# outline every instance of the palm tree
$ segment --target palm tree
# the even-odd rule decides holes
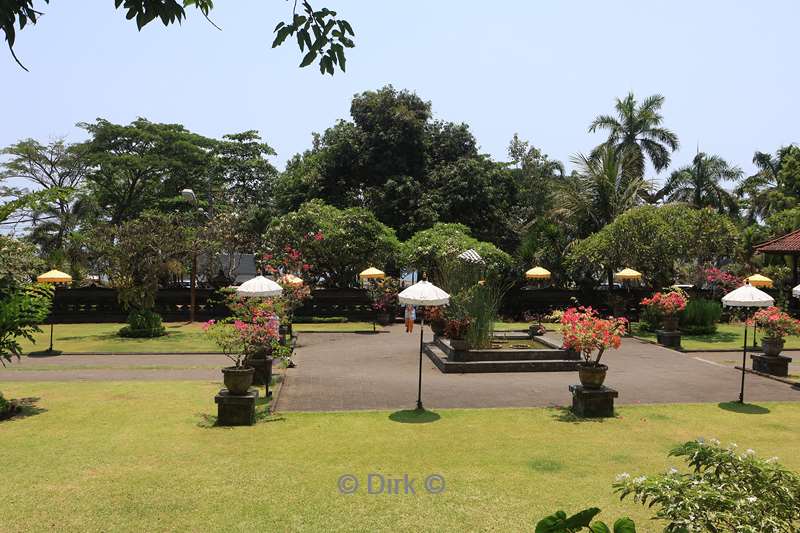
[[[571,160],[577,169],[571,175],[565,178],[558,192],[560,210],[575,223],[578,235],[585,236],[601,229],[627,210],[640,204],[642,193],[648,190],[649,185],[638,172],[640,165],[640,156],[635,152],[620,152],[609,142],[597,148],[592,155],[577,154]]]
[[[735,214],[738,210],[738,204],[733,194],[724,188],[720,182],[728,180],[733,181],[740,179],[742,175],[741,169],[730,165],[721,157],[700,152],[693,159],[692,164],[683,167],[673,172],[670,176],[662,190],[669,202],[684,202],[699,208],[710,207],[716,209],[721,213]]]
[[[759,169],[756,173],[743,180],[735,192],[740,198],[746,198],[749,206],[747,220],[751,223],[768,218],[772,214],[795,205],[795,191],[786,189],[780,178],[781,169],[786,159],[795,154],[800,148],[794,145],[779,148],[774,156],[768,153],[756,151],[754,155],[752,162]]]
[[[657,173],[670,165],[671,153],[679,148],[678,136],[670,130],[660,126],[663,120],[660,110],[665,98],[658,94],[647,97],[639,106],[633,94],[629,93],[624,99],[616,98],[616,116],[602,115],[596,117],[589,127],[589,132],[594,132],[600,129],[609,131],[608,142],[619,152],[632,152],[638,155],[638,166],[636,170],[640,176],[644,175],[645,158],[649,159]]]

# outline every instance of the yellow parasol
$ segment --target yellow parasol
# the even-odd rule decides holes
[[[618,281],[625,281],[640,280],[643,274],[630,268],[624,268],[624,269],[614,274],[614,279]]]
[[[68,283],[72,282],[72,277],[67,274],[57,270],[51,270],[37,277],[37,281],[40,283]]]
[[[53,269],[37,277],[37,282],[42,283],[70,283],[73,278],[69,275],[60,271]],[[50,322],[50,344],[46,353],[54,353],[53,344],[53,322],[51,317]]]
[[[746,281],[752,286],[756,287],[760,287],[773,288],[773,280],[760,274],[755,274],[746,278]]]
[[[525,277],[528,279],[535,279],[539,280],[546,279],[550,279],[552,273],[546,269],[537,266],[537,267],[532,268],[525,273]]]
[[[371,267],[363,271],[359,274],[359,278],[363,280],[366,279],[385,279],[385,273],[377,268]]]
[[[297,276],[290,273],[283,275],[279,280],[279,282],[285,285],[292,287],[299,287],[303,285],[303,280]]]

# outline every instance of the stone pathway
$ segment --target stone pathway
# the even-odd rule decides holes
[[[407,335],[401,326],[394,326],[386,333],[357,335],[327,334],[303,334],[295,359],[297,367],[286,371],[286,379],[275,409],[286,411],[311,411],[414,408],[416,399],[419,341],[418,333]],[[727,402],[738,398],[740,373],[731,368],[701,360],[703,354],[683,354],[633,339],[625,339],[622,348],[603,356],[610,368],[606,384],[621,391],[618,402],[628,404],[647,403]],[[566,405],[571,401],[568,386],[578,380],[574,372],[541,373],[441,374],[426,356],[423,360],[423,404],[429,408],[445,408],[516,407]],[[746,401],[800,400],[800,389],[762,377],[747,374]]]

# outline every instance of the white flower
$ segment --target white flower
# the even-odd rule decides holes
[[[718,439],[714,438],[712,438],[708,440],[712,445],[717,446],[719,446],[721,443]]]
[[[738,448],[738,445],[736,443],[732,442],[731,442],[728,447],[729,450],[732,450]]]
[[[619,474],[616,476],[616,481],[619,482],[627,480],[630,478],[630,474],[626,473],[628,472],[624,472]]]
[[[647,480],[646,476],[642,476],[644,475],[637,477],[632,481],[636,484],[640,484]]]
[[[757,501],[757,498],[755,496],[751,496],[747,498],[747,500],[749,503],[753,503]]]
[[[745,451],[745,455],[755,455],[756,452],[752,449],[748,449]]]
[[[679,471],[675,468],[673,467],[669,469],[668,474],[673,475],[677,474],[678,472]]]
[[[765,461],[768,463],[774,463],[778,461],[778,457],[774,456],[769,458]]]

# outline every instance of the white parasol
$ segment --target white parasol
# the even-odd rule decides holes
[[[237,293],[239,296],[250,297],[271,297],[280,296],[283,290],[281,286],[274,281],[267,278],[261,275],[260,275],[245,282],[237,288]]]
[[[404,290],[398,294],[398,300],[400,304],[407,304],[423,306],[432,306],[447,305],[449,302],[450,295],[427,280],[422,280]],[[420,334],[419,368],[418,381],[418,389],[417,410],[424,410],[421,398],[422,368],[424,315],[421,319]]]
[[[774,304],[774,299],[768,294],[754,287],[746,280],[744,285],[730,292],[722,298],[723,305],[731,307],[742,307],[746,308],[755,307],[767,307]],[[744,403],[744,390],[747,343],[747,324],[745,321],[744,342],[742,360],[742,370],[739,403]]]

